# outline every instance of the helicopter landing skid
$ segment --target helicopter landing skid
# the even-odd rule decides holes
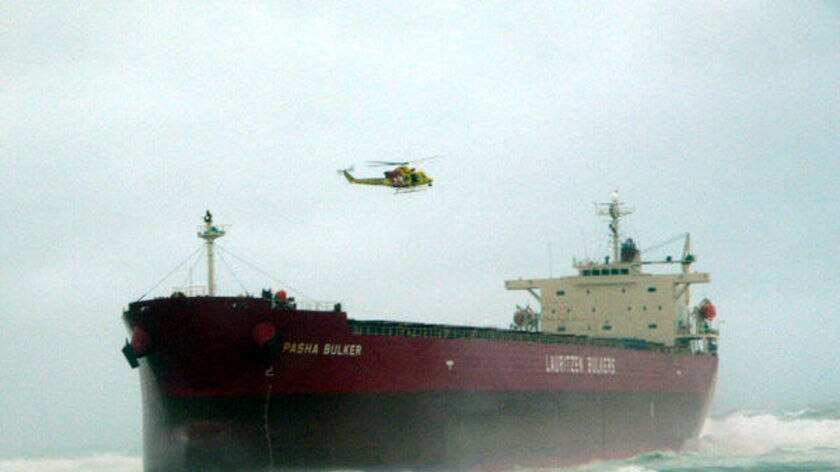
[[[395,190],[395,194],[402,194],[413,193],[427,190],[427,187],[412,187],[408,188],[398,188]]]

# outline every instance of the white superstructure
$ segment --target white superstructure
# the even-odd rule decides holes
[[[712,330],[708,320],[700,316],[700,307],[691,308],[690,284],[709,283],[709,273],[690,272],[690,266],[696,260],[689,252],[689,235],[685,234],[685,248],[681,260],[642,261],[640,253],[632,239],[620,241],[619,220],[633,210],[623,206],[617,194],[613,194],[612,202],[603,205],[602,214],[609,216],[613,247],[613,258],[606,257],[603,262],[576,262],[577,275],[553,278],[511,280],[504,282],[508,290],[527,290],[540,301],[541,309],[539,315],[539,331],[550,333],[601,338],[618,338],[643,341],[670,346],[679,345],[696,349],[713,348],[716,331]],[[671,274],[652,274],[642,271],[645,264],[681,264],[682,272]],[[709,342],[700,342],[708,337]]]

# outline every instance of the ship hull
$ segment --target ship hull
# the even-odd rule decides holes
[[[161,399],[166,413],[146,421],[145,470],[150,472],[177,471],[246,471],[328,469],[457,469],[509,470],[515,467],[568,466],[592,460],[625,457],[649,451],[679,449],[686,440],[696,436],[702,424],[706,398],[699,395],[598,392],[482,393],[465,393],[281,395],[269,397],[219,398]]]
[[[215,470],[244,471],[324,469],[461,469],[508,470],[514,467],[566,466],[598,459],[613,459],[650,451],[679,449],[685,441],[698,435],[705,419],[717,373],[717,356],[678,353],[666,349],[632,350],[607,343],[534,336],[526,342],[504,332],[467,334],[469,329],[424,325],[402,325],[396,332],[377,327],[377,334],[359,334],[342,313],[281,311],[251,300],[223,299],[157,300],[132,307],[125,317],[130,332],[142,328],[151,339],[149,351],[140,361],[144,408],[144,467],[147,472]],[[257,349],[252,335],[257,325],[268,322],[277,327],[276,352],[269,360]]]

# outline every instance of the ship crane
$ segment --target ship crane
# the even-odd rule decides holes
[[[682,269],[683,273],[689,273],[690,265],[696,262],[696,258],[690,251],[690,233],[682,233],[664,242],[650,248],[644,250],[645,253],[656,250],[681,239],[684,240],[683,252],[680,260],[674,260],[671,256],[667,256],[664,260],[657,260],[643,261],[642,264],[650,265],[651,264],[682,264]]]

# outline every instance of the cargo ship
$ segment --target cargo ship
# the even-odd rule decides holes
[[[690,286],[711,281],[708,274],[691,271],[694,261],[687,233],[682,257],[645,261],[632,239],[621,240],[619,222],[632,211],[615,196],[600,209],[609,220],[612,255],[598,261],[574,261],[574,276],[507,280],[506,289],[527,291],[539,303],[539,309],[517,307],[511,325],[503,329],[415,322],[352,319],[338,303],[325,307],[303,306],[283,291],[263,290],[261,296],[217,296],[214,289],[214,241],[226,234],[225,228],[216,226],[209,211],[197,233],[206,243],[208,284],[203,295],[176,290],[171,296],[132,302],[122,315],[130,336],[122,350],[131,367],[139,368],[143,407],[143,464],[146,472],[198,471],[349,470],[510,470],[517,467],[559,467],[630,456],[650,451],[679,449],[702,430],[716,382],[718,330],[714,329],[715,307],[708,299],[692,304]],[[651,274],[645,270],[651,264],[675,265],[680,269]]]

